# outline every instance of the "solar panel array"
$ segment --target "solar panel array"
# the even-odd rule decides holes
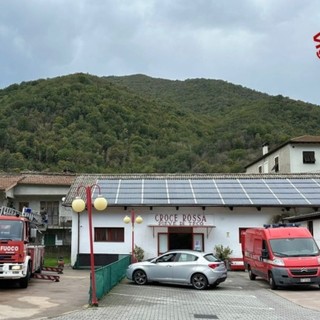
[[[309,178],[305,179],[292,178],[274,179],[251,179],[247,178],[227,179],[204,179],[198,178],[164,179],[98,179],[96,182],[100,187],[102,195],[107,198],[110,205],[120,205],[127,206],[131,205],[154,206],[170,205],[181,206],[195,205],[206,206],[291,206],[320,206],[320,179]],[[94,199],[98,194],[97,188],[92,195]]]

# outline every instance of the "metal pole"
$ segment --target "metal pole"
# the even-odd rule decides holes
[[[133,209],[132,208],[131,215],[132,231],[132,263],[135,263],[136,262],[136,258],[134,252],[134,225],[135,213]]]
[[[91,295],[92,299],[91,304],[94,306],[98,306],[98,302],[96,294],[95,270],[94,257],[93,243],[92,226],[92,204],[91,191],[91,187],[86,187],[87,207],[88,213],[89,227],[89,231],[90,251],[90,255],[91,275],[91,284],[92,290]]]

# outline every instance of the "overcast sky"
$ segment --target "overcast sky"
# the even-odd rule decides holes
[[[12,84],[43,78],[48,78],[80,72],[101,76],[115,75],[120,76],[140,73],[153,77],[175,80],[182,80],[194,78],[220,79],[272,95],[280,95],[320,105],[320,60],[317,56],[316,42],[312,39],[320,30],[320,0],[118,0],[0,0],[0,89]]]

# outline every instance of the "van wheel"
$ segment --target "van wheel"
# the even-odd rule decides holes
[[[272,272],[270,272],[269,275],[269,283],[270,287],[272,290],[276,290],[277,288],[277,286],[274,280],[274,278]]]
[[[255,280],[256,279],[256,275],[254,274],[253,273],[250,267],[248,267],[249,279],[251,280]]]

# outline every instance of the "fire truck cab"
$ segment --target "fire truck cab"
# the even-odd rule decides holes
[[[43,266],[44,256],[44,246],[33,244],[36,238],[37,232],[37,226],[40,222],[28,207],[21,212],[11,208],[4,207],[0,207],[0,280],[14,280],[19,282],[21,288],[27,288],[31,276],[36,272],[40,272]]]
[[[271,289],[276,289],[280,286],[311,285],[315,284],[320,286],[320,254],[319,249],[314,239],[308,229],[295,224],[279,224],[275,225],[265,225],[264,228],[251,228],[246,230],[244,236],[244,265],[249,274],[250,280],[254,280],[258,276],[263,278],[269,282]]]

